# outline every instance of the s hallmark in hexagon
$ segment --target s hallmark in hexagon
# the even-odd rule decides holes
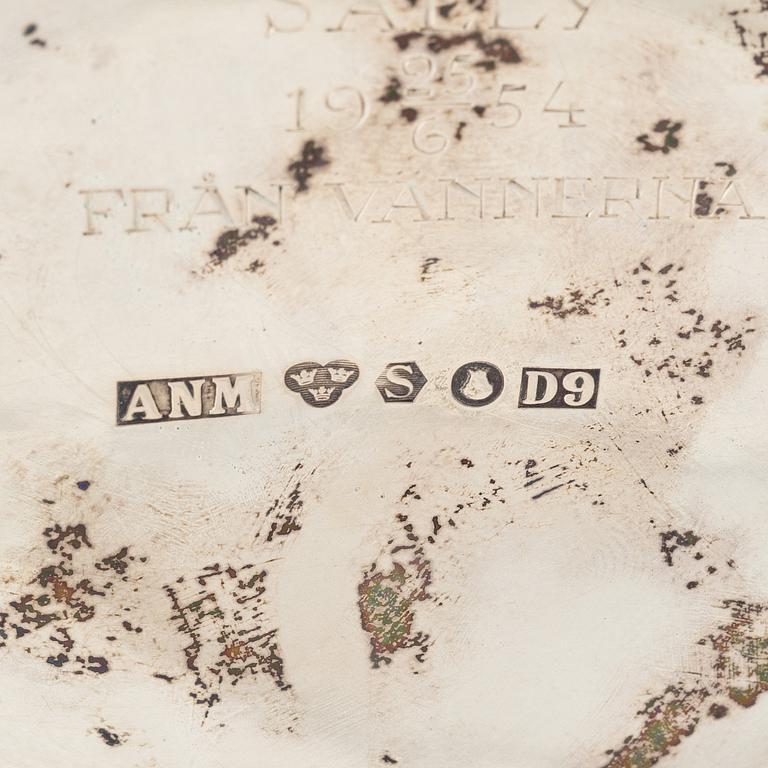
[[[426,378],[416,362],[406,362],[390,363],[378,377],[375,382],[377,388],[385,402],[413,402],[427,382]]]

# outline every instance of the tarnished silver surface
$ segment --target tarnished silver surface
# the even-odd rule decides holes
[[[36,1],[2,7],[0,215],[2,494],[0,560],[0,756],[3,765],[231,768],[651,768],[757,768],[768,761],[768,588],[764,331],[768,218],[768,7],[760,0],[465,0],[431,5],[428,0]]]

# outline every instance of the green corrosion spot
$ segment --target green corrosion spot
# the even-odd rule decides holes
[[[664,724],[660,722],[657,722],[649,726],[647,737],[655,749],[660,751],[668,747],[669,741],[669,737],[667,729]]]
[[[729,697],[736,703],[745,708],[750,707],[755,703],[759,694],[759,689],[755,688],[743,688],[731,687],[728,692]]]
[[[389,574],[377,573],[366,579],[359,585],[358,590],[360,597],[358,602],[361,614],[363,628],[370,633],[374,646],[378,652],[391,652],[407,643],[411,629],[413,618],[413,600],[411,594],[403,594],[406,588],[407,577],[404,568],[397,564]]]
[[[375,627],[374,631],[381,645],[390,648],[397,647],[408,634],[410,629],[410,622],[408,618],[408,612],[412,601],[400,597],[392,587],[378,583],[371,586],[365,599],[370,617]]]

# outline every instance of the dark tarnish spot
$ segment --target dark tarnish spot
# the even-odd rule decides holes
[[[452,10],[453,10],[459,2],[454,2],[452,3],[448,3],[438,6],[438,13],[444,18],[449,18]]]
[[[722,161],[715,163],[715,167],[725,169],[724,173],[726,177],[731,177],[736,175],[737,171],[736,167],[731,163]]]
[[[760,695],[768,690],[768,636],[766,632],[763,615],[767,607],[761,604],[750,603],[740,600],[726,600],[723,607],[730,609],[732,620],[730,624],[720,627],[720,633],[708,638],[712,648],[717,654],[713,667],[717,674],[718,682],[725,690],[729,699],[742,707],[752,707]]]
[[[730,612],[730,622],[719,626],[715,632],[697,642],[704,657],[697,673],[706,683],[706,688],[699,682],[689,689],[682,681],[668,686],[663,694],[650,700],[638,714],[644,719],[638,735],[627,737],[620,749],[607,751],[611,758],[604,768],[650,768],[680,744],[683,739],[692,735],[705,713],[715,719],[721,719],[728,714],[728,707],[722,702],[728,700],[745,709],[753,706],[760,695],[768,690],[768,640],[763,617],[767,606],[739,600],[725,600],[721,606]]]
[[[238,253],[239,249],[245,247],[251,243],[259,240],[266,241],[278,223],[274,217],[267,215],[253,216],[251,220],[255,226],[244,230],[235,229],[227,230],[218,236],[215,248],[209,252],[209,266],[218,266]]]
[[[556,296],[547,296],[540,300],[529,299],[528,305],[530,309],[539,309],[559,319],[564,319],[572,315],[591,315],[593,309],[609,305],[610,301],[604,288],[597,288],[590,293],[575,287],[569,287],[564,295]]]
[[[603,768],[650,768],[665,756],[685,738],[693,733],[700,718],[700,708],[709,695],[705,688],[695,687],[687,689],[681,685],[670,685],[660,696],[650,699],[638,714],[644,718],[644,724],[638,736],[626,738],[624,744],[619,750],[608,750],[612,758]]]
[[[427,36],[420,32],[412,32],[402,33],[394,36],[394,42],[401,51],[407,50],[415,41],[424,39],[426,48],[431,52],[437,54],[450,49],[471,43],[490,61],[492,66],[487,66],[481,62],[481,66],[491,69],[495,67],[496,63],[511,64],[517,64],[522,62],[522,57],[511,41],[503,37],[486,40],[483,32],[477,30],[471,32],[447,36],[434,33]]]
[[[103,674],[109,671],[109,663],[104,657],[98,656],[88,656],[88,665],[86,669],[97,674]],[[82,661],[78,656],[78,661]]]
[[[647,132],[636,137],[636,141],[640,142],[643,150],[649,152],[655,152],[660,151],[664,154],[668,154],[672,149],[676,149],[679,145],[680,141],[677,135],[684,125],[683,121],[673,121],[669,119],[661,119],[653,127],[652,132],[660,135],[657,141],[663,138],[662,143],[658,144],[653,143]]]
[[[661,551],[668,566],[673,566],[673,553],[679,548],[688,548],[693,547],[700,541],[700,537],[696,535],[690,530],[682,534],[675,530],[660,532],[661,546]]]
[[[418,110],[412,107],[407,107],[402,109],[401,110],[400,115],[406,122],[411,123],[415,122],[418,117]]]
[[[696,216],[703,217],[709,216],[712,210],[714,203],[714,198],[706,191],[709,186],[710,182],[705,180],[699,180],[695,200],[695,208],[694,212]],[[721,161],[714,164],[715,169],[723,169],[725,177],[733,177],[737,172],[735,167],[732,163]],[[721,207],[714,212],[718,215],[725,213],[724,209]]]
[[[308,182],[313,175],[313,170],[330,165],[330,160],[325,157],[325,148],[321,145],[317,144],[314,140],[307,140],[302,148],[301,156],[298,160],[294,161],[288,165],[288,171],[297,183],[296,193],[309,190]]]
[[[38,28],[36,23],[30,23],[24,28],[23,33],[23,37],[31,37],[29,44],[34,46],[41,47],[46,47],[47,44],[46,41],[38,37],[32,37],[37,31]]]
[[[288,682],[279,642],[279,628],[269,604],[269,574],[263,562],[238,565],[214,563],[203,568],[192,578],[181,577],[163,587],[172,608],[171,621],[184,639],[183,651],[186,667],[192,678],[189,695],[194,702],[205,707],[204,720],[214,705],[222,700],[226,688],[251,678],[269,678],[279,692],[289,692],[293,686]],[[260,525],[254,537],[263,552],[271,545],[273,552],[280,552],[284,543],[300,530],[304,503],[301,489],[303,464],[299,463],[291,468],[288,480],[280,483],[281,491],[266,508],[255,513]],[[315,470],[303,473],[303,477],[311,477]],[[157,674],[160,679],[174,679]],[[274,556],[265,562],[281,559]]]
[[[487,108],[486,106],[478,105],[477,105],[472,108],[475,113],[478,117],[483,118]]]
[[[187,595],[183,577],[164,587],[173,609],[171,618],[180,633],[187,638],[184,653],[187,668],[195,678],[189,695],[195,703],[205,706],[205,719],[216,702],[220,702],[225,683],[234,686],[245,677],[267,675],[282,692],[291,688],[285,677],[284,665],[277,640],[278,628],[268,626],[265,602],[267,571],[254,564],[221,568],[218,563],[204,568],[194,580],[202,587]]]
[[[135,584],[140,578],[124,575],[134,558],[128,555],[128,547],[123,547],[117,554],[98,560],[90,552],[93,548],[84,524],[62,526],[57,524],[44,530],[48,552],[45,557],[56,556],[56,560],[38,567],[36,576],[29,583],[29,591],[10,601],[8,610],[0,613],[0,647],[5,646],[13,631],[15,640],[28,653],[59,669],[65,668],[71,674],[104,674],[110,670],[110,662],[90,645],[99,633],[89,633],[88,649],[83,649],[84,642],[75,639],[70,632],[75,627],[91,620],[98,614],[108,620],[116,610],[122,613],[132,610],[132,604],[120,603],[120,588],[136,590]],[[103,574],[105,570],[116,571],[117,579],[113,573]],[[119,568],[107,564],[120,562]],[[109,604],[109,611],[104,610],[105,603]],[[147,558],[138,558],[143,563]]]
[[[440,262],[440,259],[437,257],[428,257],[422,262],[421,266],[421,270],[420,281],[423,282],[427,281],[432,273],[432,268]]]
[[[91,484],[91,482],[86,480],[81,480],[83,481],[78,481],[76,484],[78,488],[82,491],[87,491]]]
[[[733,24],[739,39],[739,45],[746,50],[753,51],[752,60],[757,68],[756,78],[768,76],[768,32],[764,31],[763,24],[758,24],[757,28],[750,28],[752,17],[763,13],[768,10],[768,5],[764,0],[760,0],[750,8],[749,7],[727,12],[732,18]]]
[[[715,719],[721,719],[728,714],[728,708],[721,704],[712,704],[708,710],[708,714]]]
[[[399,762],[394,758],[389,755],[390,754],[385,753],[381,758],[382,762],[389,764],[395,764]]]
[[[390,77],[389,81],[384,90],[383,94],[379,98],[379,102],[388,103],[399,101],[403,99],[402,90],[402,83],[399,78],[392,76],[394,77]]]
[[[470,489],[465,487],[446,504],[430,496],[424,499],[415,482],[407,486],[396,505],[393,529],[382,547],[388,558],[385,566],[375,560],[363,569],[362,578],[358,586],[358,605],[363,631],[367,633],[370,647],[369,657],[374,670],[392,664],[394,655],[410,657],[419,665],[424,664],[433,641],[431,635],[417,627],[423,619],[419,614],[429,611],[429,606],[443,606],[443,598],[431,592],[432,576],[431,552],[443,546],[450,546],[454,534],[466,519],[472,519],[474,512],[481,512],[483,518],[495,510],[502,511],[506,502],[501,484],[483,472],[475,475],[479,485]],[[474,466],[469,459],[465,458],[459,462],[466,467]],[[418,667],[414,665],[412,674],[419,674]],[[504,513],[505,524],[512,523]],[[410,654],[402,652],[410,648]]]
[[[699,181],[698,185],[699,189],[697,192],[695,199],[695,216],[708,216],[714,203],[714,198],[705,191],[709,183],[705,181]]]
[[[106,557],[94,564],[96,568],[101,571],[111,570],[120,575],[125,573],[129,566],[129,562],[134,560],[133,556],[128,556],[128,547],[123,547],[114,554]]]
[[[295,480],[290,491],[273,500],[272,504],[267,509],[264,516],[264,525],[269,524],[265,541],[272,542],[275,537],[283,538],[301,530],[301,517],[303,513],[304,502],[302,497],[301,484],[300,480]],[[256,535],[257,539],[263,534],[263,527]],[[300,463],[297,470],[303,467]]]
[[[523,60],[517,50],[510,41],[505,38],[501,37],[486,41],[482,32],[475,31],[470,33],[455,35],[448,37],[434,34],[430,36],[427,42],[427,49],[434,53],[439,53],[471,42],[488,58],[502,63],[515,64],[519,63]]]
[[[454,136],[457,141],[461,141],[464,129],[466,128],[467,124],[465,121],[460,121],[457,126]]]
[[[101,737],[106,744],[111,747],[121,745],[121,741],[117,733],[109,731],[105,728],[99,728],[97,732]]]
[[[393,38],[398,48],[402,51],[407,50],[412,42],[423,37],[422,32],[411,31],[413,32],[400,33]]]
[[[613,324],[609,329],[619,348],[626,348],[629,359],[636,367],[642,381],[667,380],[676,391],[669,409],[678,413],[686,400],[697,406],[703,403],[700,380],[710,379],[723,366],[729,363],[728,356],[738,358],[747,348],[748,334],[756,332],[753,315],[747,315],[741,321],[714,319],[685,298],[685,269],[683,265],[669,263],[655,267],[647,261],[641,261],[637,266],[627,271],[622,279],[615,278],[604,287],[596,285],[582,289],[569,286],[566,296],[547,296],[542,300],[529,300],[529,307],[562,320],[578,315],[597,315],[608,316],[603,322]],[[659,329],[642,348],[630,345],[634,340],[633,333],[643,334],[642,313],[654,312],[659,319]],[[627,300],[635,302],[633,327],[624,327],[629,315],[620,313]],[[668,422],[668,412],[661,408],[661,416]],[[660,315],[665,305],[668,311]]]
[[[549,487],[534,494],[531,497],[532,500],[536,500],[565,486],[567,483],[559,483],[555,485],[550,487]]]
[[[84,524],[69,525],[64,528],[57,524],[52,527],[46,528],[44,534],[48,548],[54,553],[60,553],[68,560],[72,560],[72,554],[68,552],[67,547],[78,551],[83,545],[91,549],[92,546],[88,538],[86,528]]]

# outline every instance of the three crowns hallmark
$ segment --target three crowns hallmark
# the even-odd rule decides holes
[[[324,365],[314,362],[306,362],[293,365],[285,372],[284,381],[287,387],[292,391],[300,394],[305,403],[313,407],[326,407],[335,403],[341,396],[344,390],[353,385],[359,377],[359,369],[357,365],[345,360],[335,360]]]

